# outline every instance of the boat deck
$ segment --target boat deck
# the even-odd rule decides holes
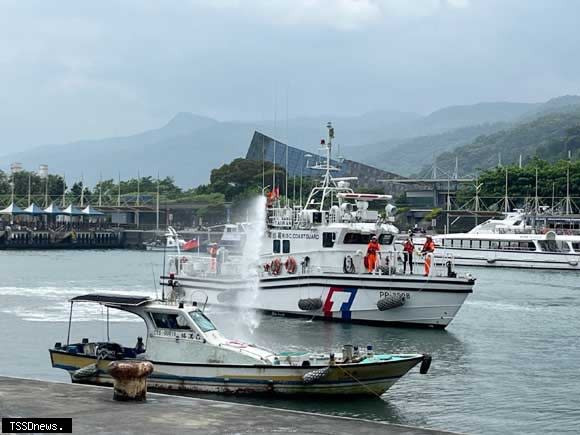
[[[73,434],[164,434],[171,433],[216,434],[234,433],[241,434],[271,433],[316,434],[385,434],[404,435],[451,434],[447,432],[363,420],[328,416],[249,405],[195,398],[149,393],[147,403],[116,402],[112,400],[113,391],[109,388],[4,377],[0,377],[0,417],[46,417],[72,418]]]

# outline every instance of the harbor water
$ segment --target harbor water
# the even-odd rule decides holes
[[[237,398],[207,395],[203,397],[384,421],[471,433],[492,434],[519,433],[525,434],[578,433],[580,414],[580,274],[573,272],[473,269],[464,268],[477,278],[477,285],[454,321],[445,331],[422,329],[376,327],[263,316],[248,326],[243,326],[244,316],[224,310],[210,310],[211,317],[225,335],[246,340],[281,351],[286,350],[326,351],[349,343],[363,345],[372,344],[379,352],[416,352],[433,354],[433,362],[429,374],[421,375],[415,369],[381,397],[349,400]],[[70,297],[89,292],[111,292],[154,295],[161,292],[158,283],[163,266],[163,253],[120,251],[26,251],[0,252],[0,346],[0,375],[6,375],[69,382],[68,374],[50,367],[48,348],[58,341],[66,341]],[[74,312],[71,339],[106,337],[106,313],[100,307],[77,305]],[[112,310],[111,315],[110,339],[132,345],[145,331],[140,319]]]

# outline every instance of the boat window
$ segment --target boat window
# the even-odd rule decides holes
[[[563,247],[561,241],[559,244],[557,241],[553,240],[540,240],[538,242],[542,251],[547,252],[563,252]]]
[[[280,253],[280,241],[279,239],[275,239],[274,241],[273,239],[273,253]]]
[[[490,242],[487,240],[482,240],[481,243],[481,249],[489,249],[490,247]]]
[[[394,239],[394,235],[392,234],[383,234],[379,236],[379,243],[382,245],[388,245],[392,244]]]
[[[290,253],[290,240],[283,240],[282,243],[282,253],[286,253],[284,254]]]
[[[156,328],[165,329],[190,330],[192,330],[186,321],[181,314],[173,313],[154,312],[150,312],[150,314],[156,327]]]
[[[368,244],[370,240],[371,236],[370,234],[352,233],[347,233],[344,238],[344,244]]]
[[[336,237],[334,232],[323,232],[322,242],[322,246],[325,248],[331,248],[334,246],[334,242]]]
[[[199,328],[202,332],[206,332],[216,330],[216,328],[210,320],[200,311],[193,311],[188,313],[194,322]]]
[[[580,253],[580,242],[572,242],[571,244],[574,251],[578,253]]]

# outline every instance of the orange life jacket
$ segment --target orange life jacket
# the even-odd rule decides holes
[[[432,239],[428,239],[423,246],[422,252],[434,252],[435,249],[435,245],[433,240]]]
[[[378,242],[376,242],[370,241],[367,247],[367,254],[372,255],[373,255],[380,251],[381,247]]]

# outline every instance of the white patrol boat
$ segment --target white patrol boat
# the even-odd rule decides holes
[[[49,351],[53,367],[69,371],[72,382],[111,386],[114,382],[106,370],[110,362],[126,359],[149,360],[155,367],[148,381],[148,388],[167,392],[178,391],[210,392],[234,394],[256,393],[344,395],[381,395],[417,364],[421,363],[421,373],[427,373],[432,357],[421,354],[375,354],[370,346],[363,352],[351,345],[344,346],[342,353],[319,354],[295,352],[277,353],[255,345],[225,338],[196,305],[188,306],[131,295],[89,294],[71,299],[71,315],[75,303],[88,302],[100,304],[107,308],[107,320],[109,307],[137,315],[145,322],[147,334],[145,343],[138,337],[136,347],[126,347],[109,339],[105,342],[94,342],[84,339],[79,343],[69,343],[71,327],[70,321],[66,344],[58,343]]]
[[[304,207],[281,207],[278,200],[261,208],[260,225],[251,225],[243,256],[239,257],[230,256],[227,262],[215,264],[208,258],[189,256],[177,256],[172,259],[170,273],[163,277],[163,283],[175,289],[184,300],[196,300],[214,305],[248,308],[278,315],[293,316],[385,325],[405,325],[444,328],[451,322],[474,287],[475,281],[471,276],[458,277],[453,270],[452,258],[438,258],[428,274],[403,275],[398,252],[394,245],[394,237],[399,232],[393,224],[395,207],[388,203],[385,208],[386,217],[381,218],[378,211],[368,209],[371,201],[389,201],[390,195],[355,193],[348,183],[352,178],[333,178],[331,172],[338,170],[331,162],[331,153],[334,131],[330,123],[328,142],[323,141],[327,159],[311,168],[323,171],[322,183],[312,190]],[[369,265],[366,248],[373,235],[381,246],[377,261]]]

